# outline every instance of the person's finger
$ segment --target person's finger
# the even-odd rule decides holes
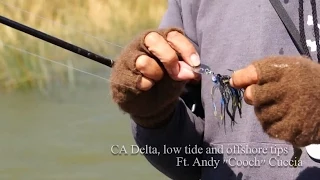
[[[230,85],[235,88],[243,88],[249,86],[258,82],[258,76],[255,67],[252,65],[251,65],[247,67],[234,72],[230,80]]]
[[[245,90],[244,95],[244,99],[247,104],[252,105],[253,105],[253,99],[254,101],[253,96],[253,86],[251,85],[252,86],[248,86]]]
[[[180,68],[180,72],[179,73],[175,79],[180,80],[193,80],[198,81],[201,77],[201,75],[197,73],[194,72],[191,66],[189,66],[186,62],[182,61],[179,61]]]
[[[151,80],[145,77],[142,77],[140,81],[138,82],[137,83],[137,88],[143,91],[147,91],[151,89],[154,84],[155,83]]]
[[[200,65],[200,58],[195,48],[191,42],[187,39],[187,37],[180,33],[176,31],[173,31],[167,34],[167,40],[171,47],[178,52],[183,59],[186,63],[193,67]]]
[[[171,47],[168,43],[162,36],[155,32],[152,32],[145,36],[144,42],[149,51],[159,59],[164,66],[170,76],[172,77],[176,76],[179,72],[179,68],[178,59],[177,53]]]
[[[161,68],[157,62],[153,59],[150,57],[146,55],[142,55],[138,57],[136,61],[136,66],[137,70],[141,72],[145,77],[152,80],[157,81],[161,80],[163,76],[163,72]]]

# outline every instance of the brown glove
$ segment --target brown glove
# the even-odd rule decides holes
[[[179,97],[182,92],[185,82],[174,81],[167,73],[162,64],[147,48],[144,44],[144,39],[147,34],[153,31],[158,33],[166,39],[168,33],[174,30],[183,33],[183,31],[175,28],[170,28],[166,29],[154,30],[144,32],[135,39],[125,48],[117,59],[111,73],[111,91],[114,102],[118,104],[123,111],[130,114],[131,118],[138,124],[147,128],[156,128],[166,124],[174,110]],[[156,60],[164,72],[164,78],[158,82],[148,91],[142,91],[137,88],[137,83],[142,79],[142,74],[135,68],[136,60],[141,55],[147,55]]]
[[[320,143],[320,65],[304,57],[275,56],[266,58],[253,63],[257,70],[259,82],[254,86],[253,91],[255,112],[265,132],[272,137],[280,139],[301,147],[315,143]]]

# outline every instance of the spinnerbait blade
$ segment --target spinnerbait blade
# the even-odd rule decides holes
[[[218,89],[220,92],[221,97],[220,102],[220,119],[223,123],[225,127],[226,114],[230,117],[231,121],[231,127],[233,127],[236,123],[235,117],[236,115],[236,111],[238,110],[240,118],[242,118],[242,107],[243,93],[244,95],[243,89],[236,89],[230,86],[230,78],[232,78],[228,75],[224,75],[216,74],[207,66],[202,64],[198,65],[200,66],[194,67],[194,72],[204,75],[209,75],[213,76],[211,78],[213,85],[211,90],[211,94],[214,112],[214,116],[218,116],[217,108],[216,104],[214,100],[215,91]],[[229,71],[233,71],[231,70],[229,69]]]

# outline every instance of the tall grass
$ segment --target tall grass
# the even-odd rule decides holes
[[[115,46],[100,40],[106,40],[117,44],[123,46],[133,37],[142,30],[157,27],[162,16],[166,9],[166,0],[49,0],[0,0],[0,9],[1,15],[35,28],[62,39],[103,55],[114,58],[121,49]],[[70,72],[66,67],[42,60],[35,56],[11,48],[11,46],[21,49],[52,60],[66,64],[70,66],[76,63],[78,67],[87,68],[93,67],[89,60],[80,61],[81,57],[72,54],[72,53],[5,26],[0,25],[0,91],[10,91],[18,89],[44,88],[56,79],[65,80],[71,77]],[[92,36],[99,37],[94,39]]]

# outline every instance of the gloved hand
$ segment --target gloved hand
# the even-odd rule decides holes
[[[237,71],[232,78],[232,86],[239,88],[246,87],[245,97],[246,102],[254,106],[255,113],[262,126],[264,131],[271,137],[287,141],[295,146],[300,147],[320,143],[320,66],[319,64],[304,57],[274,56],[255,61],[251,65],[244,69]]]
[[[147,31],[137,37],[124,49],[116,60],[114,67],[112,69],[110,80],[111,92],[113,99],[125,113],[129,113],[133,120],[141,126],[148,128],[156,128],[162,126],[170,119],[170,115],[174,112],[175,107],[183,88],[188,80],[197,79],[198,75],[193,72],[191,66],[196,66],[200,64],[199,57],[195,49],[188,39],[184,35],[182,30],[175,28],[162,29]]]

